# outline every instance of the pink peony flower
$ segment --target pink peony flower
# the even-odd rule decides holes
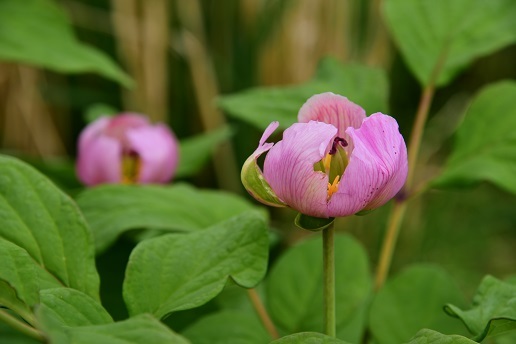
[[[399,132],[396,120],[389,116],[379,113],[366,117],[364,110],[344,97],[329,92],[311,97],[301,108],[298,115],[299,123],[295,123],[284,131],[282,140],[274,144],[265,142],[278,126],[278,122],[271,123],[265,131],[256,150],[246,161],[242,170],[242,182],[250,194],[262,203],[274,206],[288,206],[306,215],[323,218],[346,216],[380,207],[397,194],[405,182],[407,174],[407,152],[404,140]],[[257,163],[258,157],[267,151],[262,172]]]
[[[111,117],[102,117],[87,126],[80,135],[78,142],[78,156],[76,169],[79,179],[88,186],[105,183],[166,183],[173,177],[178,161],[178,144],[174,135],[166,125],[162,124],[151,125],[145,116],[132,113],[126,113]]]

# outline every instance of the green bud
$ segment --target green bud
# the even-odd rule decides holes
[[[336,176],[342,176],[349,162],[348,158],[347,153],[344,148],[339,144],[337,144],[335,153],[332,157],[329,174],[329,178],[330,184],[334,180]]]

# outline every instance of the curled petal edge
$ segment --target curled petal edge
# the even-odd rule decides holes
[[[346,129],[354,142],[355,146],[338,190],[332,197],[329,204],[330,215],[335,217],[356,214],[362,215],[381,206],[393,198],[402,187],[405,181],[407,173],[407,162],[405,142],[398,129],[398,125],[394,118],[380,113],[376,113],[366,118],[359,129],[350,128]]]
[[[257,160],[261,154],[265,153],[273,147],[274,143],[264,143],[277,128],[279,126],[279,122],[274,121],[266,129],[260,140],[259,146],[248,159],[244,162],[241,172],[241,179],[244,186],[249,193],[256,199],[262,203],[270,206],[279,207],[286,207],[287,205],[282,201],[278,197],[274,192],[264,177],[262,171],[258,165]]]

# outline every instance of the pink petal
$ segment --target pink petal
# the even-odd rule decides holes
[[[279,198],[292,208],[306,215],[328,218],[327,206],[327,191],[328,175],[319,171],[314,171],[314,164],[322,159],[329,149],[329,145],[337,133],[337,129],[332,125],[320,122],[311,121],[307,123],[296,123],[284,131],[283,139],[274,145],[267,154],[264,164],[264,177]]]
[[[105,183],[119,183],[121,180],[121,160],[122,148],[119,142],[109,137],[104,136],[90,137],[88,134],[85,138],[81,135],[79,145],[77,165],[77,174],[79,179],[85,184],[90,186]]]
[[[269,125],[264,132],[259,142],[259,145],[252,155],[255,159],[259,157],[262,154],[270,149],[274,144],[272,143],[267,143],[265,142],[279,126],[279,122],[278,121],[274,121],[269,124]]]
[[[328,205],[330,216],[346,216],[354,214],[362,210],[369,210],[379,207],[395,196],[404,184],[407,174],[407,154],[405,142],[398,130],[398,125],[395,119],[389,116],[377,113],[365,119],[359,129],[350,128],[346,131],[350,136],[355,146],[337,192],[332,197]]]
[[[84,151],[88,147],[92,141],[96,140],[96,138],[103,134],[104,130],[108,126],[110,121],[110,117],[101,117],[96,120],[88,125],[81,133],[78,140],[78,152]]]
[[[166,183],[171,179],[176,169],[178,158],[178,143],[173,133],[164,125],[159,124],[154,126],[148,126],[130,129],[125,132],[129,145],[129,149],[134,151],[138,154],[142,161],[142,165],[138,182],[143,183]]]
[[[349,145],[345,148],[349,155],[353,149],[353,145],[346,131],[348,127],[359,128],[366,116],[364,109],[347,99],[346,97],[329,92],[318,94],[311,97],[306,101],[299,111],[298,118],[298,122],[308,122],[314,120],[334,125],[338,130],[337,136],[345,139]]]
[[[150,125],[148,118],[146,116],[136,113],[124,113],[118,115],[111,118],[109,125],[107,129],[108,133],[112,130],[120,130],[124,131],[130,128],[135,128],[142,127]]]
[[[118,140],[122,143],[124,153],[127,153],[130,145],[127,138],[126,133],[129,129],[133,129],[152,125],[148,122],[148,118],[142,115],[135,113],[125,113],[110,118],[109,123],[104,132],[105,134]]]

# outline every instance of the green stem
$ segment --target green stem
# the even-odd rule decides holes
[[[395,203],[392,209],[388,224],[380,255],[379,263],[377,268],[375,282],[375,290],[381,289],[387,277],[390,267],[394,250],[401,225],[406,208],[406,202],[395,202]]]
[[[10,314],[3,309],[0,309],[0,321],[2,321],[14,329],[26,335],[42,342],[44,342],[45,338],[43,334],[38,330],[24,323],[20,320]]]
[[[324,317],[325,331],[328,336],[336,337],[335,303],[335,263],[334,240],[334,227],[333,223],[323,229],[323,267],[324,289]]]
[[[270,335],[272,339],[278,339],[279,335],[270,317],[267,312],[267,311],[262,302],[259,295],[254,288],[249,288],[251,289],[247,289],[248,295],[254,308],[263,324],[266,329]]]

